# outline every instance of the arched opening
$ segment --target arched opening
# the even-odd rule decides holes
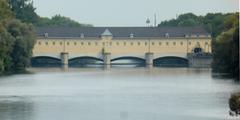
[[[40,56],[36,57],[33,57],[31,60],[31,66],[34,67],[60,67],[61,65],[61,60],[57,58],[46,56]]]
[[[198,47],[196,48],[194,48],[193,51],[195,53],[203,53],[203,52],[202,48]]]
[[[103,65],[103,60],[95,57],[85,56],[81,57],[79,57],[73,58],[69,60],[69,67],[96,67],[100,65]]]
[[[125,56],[123,57],[119,57],[111,60],[111,65],[114,66],[124,66],[122,65],[127,66],[142,67],[145,65],[145,59],[140,58],[136,57],[129,56]]]
[[[188,67],[189,64],[187,59],[185,58],[178,57],[172,56],[168,56],[166,57],[162,57],[155,59],[154,58],[153,64],[154,66],[159,67]]]

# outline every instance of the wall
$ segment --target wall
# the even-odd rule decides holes
[[[144,38],[121,38],[104,37],[100,38],[83,38],[85,39],[77,38],[38,38],[33,50],[33,56],[50,56],[60,58],[60,52],[68,52],[70,59],[75,57],[84,56],[92,56],[100,58],[102,56],[102,52],[107,52],[112,54],[112,58],[122,56],[136,56],[144,58],[146,52],[153,52],[155,58],[161,56],[176,56],[187,57],[187,53],[191,53],[193,49],[197,47],[201,47],[206,53],[211,53],[211,38],[184,38],[186,37],[180,38],[150,38],[152,39]]]

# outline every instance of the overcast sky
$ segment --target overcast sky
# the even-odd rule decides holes
[[[37,8],[36,11],[40,16],[50,17],[56,14],[60,14],[71,18],[82,23],[87,23],[91,24],[95,26],[145,26],[146,19],[150,17],[152,25],[154,21],[154,12],[157,16],[157,22],[159,23],[164,20],[169,20],[167,19],[175,18],[177,14],[187,13],[188,12],[192,12],[198,15],[204,15],[210,12],[234,12],[238,11],[239,7],[239,0],[34,0],[34,6]]]

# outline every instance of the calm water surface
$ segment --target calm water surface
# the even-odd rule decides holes
[[[110,70],[103,70],[95,68],[73,69],[66,71],[50,68],[52,69],[31,69],[35,74],[9,76],[0,78],[0,120],[232,120],[233,118],[228,116],[228,98],[232,92],[240,91],[240,86],[228,79],[222,79],[212,78],[211,70],[207,69],[168,68],[155,68],[151,69],[141,68],[114,68]]]

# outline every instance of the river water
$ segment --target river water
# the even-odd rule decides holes
[[[154,68],[150,69],[142,68],[113,68],[109,70],[104,70],[96,68],[73,68],[65,71],[57,68],[51,68],[47,69],[39,68],[31,68],[33,74],[15,75],[0,78],[0,120],[229,120],[236,119],[229,116],[228,99],[233,92],[240,91],[240,86],[229,79],[212,78],[211,69],[170,68]]]

